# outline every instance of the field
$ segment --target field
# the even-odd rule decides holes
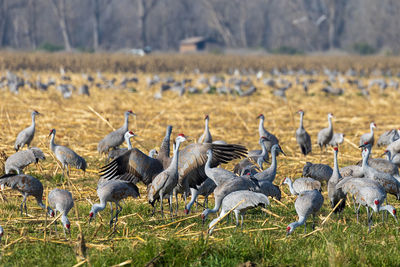
[[[332,148],[321,154],[316,143],[316,136],[319,130],[327,126],[326,114],[330,112],[334,114],[334,131],[345,133],[345,141],[339,148],[339,167],[357,163],[361,158],[358,143],[361,135],[369,131],[369,124],[373,121],[378,125],[377,136],[387,130],[398,127],[399,92],[391,88],[382,93],[377,86],[370,89],[370,97],[364,97],[353,87],[346,83],[340,86],[346,90],[342,96],[327,96],[320,91],[325,76],[321,72],[314,77],[318,82],[310,85],[308,95],[295,83],[296,75],[281,76],[294,84],[287,92],[287,102],[273,95],[270,87],[257,80],[254,74],[248,76],[257,88],[256,94],[248,97],[213,94],[185,94],[180,98],[176,92],[166,92],[159,101],[153,98],[160,85],[148,88],[145,79],[157,73],[161,77],[173,76],[177,81],[188,77],[194,81],[201,76],[192,72],[198,63],[201,71],[212,58],[212,54],[206,59],[178,57],[178,61],[192,63],[176,67],[173,56],[149,59],[127,60],[133,64],[147,60],[143,65],[156,67],[135,68],[135,73],[128,72],[129,67],[119,55],[114,62],[111,55],[101,60],[98,55],[83,55],[84,67],[74,67],[80,56],[52,55],[40,62],[40,55],[22,55],[2,54],[0,76],[9,68],[22,77],[25,69],[33,82],[38,75],[44,80],[54,76],[60,84],[59,66],[65,66],[74,86],[78,87],[86,82],[80,72],[87,71],[94,76],[98,68],[107,79],[135,76],[140,80],[138,84],[132,83],[125,89],[100,89],[90,85],[90,97],[73,94],[70,99],[65,99],[52,87],[46,92],[22,88],[18,96],[0,88],[0,152],[11,156],[16,134],[30,124],[30,111],[35,109],[44,115],[37,117],[36,135],[33,144],[45,152],[46,160],[40,163],[40,169],[31,164],[25,171],[41,180],[47,193],[55,187],[70,189],[74,197],[76,208],[69,213],[72,237],[66,240],[59,224],[57,237],[52,222],[30,197],[28,204],[28,217],[20,217],[19,206],[22,199],[18,192],[6,189],[1,193],[0,222],[5,232],[0,247],[1,252],[0,264],[7,266],[20,265],[109,266],[122,263],[136,266],[165,265],[195,266],[278,265],[399,265],[399,227],[391,217],[383,223],[379,215],[375,215],[371,233],[367,234],[365,208],[357,224],[350,200],[341,218],[331,214],[325,185],[323,192],[325,201],[317,221],[316,230],[312,232],[309,224],[305,235],[301,226],[289,238],[285,235],[286,225],[298,219],[293,205],[295,200],[285,185],[281,185],[282,195],[281,203],[271,200],[267,215],[258,208],[249,212],[245,217],[243,229],[236,228],[230,220],[221,221],[212,235],[207,235],[207,224],[202,225],[200,214],[202,210],[200,206],[187,216],[183,212],[183,199],[177,217],[162,219],[159,213],[152,217],[144,185],[139,185],[141,198],[125,200],[116,233],[109,228],[109,208],[99,214],[94,223],[88,224],[89,212],[92,204],[98,201],[96,190],[98,177],[97,171],[106,158],[98,156],[97,144],[106,134],[123,124],[123,111],[132,110],[138,115],[130,120],[130,129],[138,135],[133,141],[133,145],[146,153],[153,148],[159,148],[167,125],[173,125],[173,138],[181,132],[190,137],[188,143],[195,142],[204,130],[204,114],[210,114],[210,128],[213,139],[245,145],[249,150],[258,149],[258,113],[265,114],[265,128],[275,134],[287,156],[279,156],[277,177],[274,183],[278,185],[287,177],[296,178],[301,176],[303,166],[308,161],[333,165]],[[358,69],[391,68],[395,74],[400,65],[400,59],[376,58],[296,58],[278,57],[258,59],[254,57],[231,58],[216,55],[223,64],[219,68],[214,64],[204,75],[208,77],[215,73],[229,78],[225,71],[236,66],[258,69],[264,61],[273,66],[300,67],[303,59],[310,68],[322,69],[324,65],[346,71],[350,66]],[[60,168],[49,148],[49,132],[53,128],[57,129],[56,143],[68,146],[88,161],[88,172],[72,171],[69,180],[62,177]],[[305,157],[301,155],[294,134],[300,120],[295,112],[301,108],[305,111],[304,126],[312,137],[313,153]],[[374,147],[373,156],[379,158],[385,148]],[[388,198],[389,203],[398,209],[399,204],[391,194]],[[359,78],[366,85],[369,79],[381,77],[366,76]],[[94,63],[97,56],[101,66],[90,67],[90,62]],[[236,161],[222,167],[232,170]],[[169,66],[164,72],[161,66]],[[306,74],[299,79],[311,77]],[[175,72],[180,68],[186,72]]]

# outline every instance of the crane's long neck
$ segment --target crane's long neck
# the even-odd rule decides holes
[[[31,122],[32,120],[31,127],[35,128],[35,114],[32,114],[31,117]]]
[[[277,166],[276,153],[277,155],[276,149],[273,149],[271,155],[272,160],[271,165],[269,168],[270,169],[274,172],[276,172]]]
[[[340,178],[342,178],[339,170],[338,161],[338,151],[335,150],[334,153],[334,164],[333,173],[331,179],[328,181],[335,183],[335,184],[338,183]]]
[[[328,127],[329,131],[332,131],[333,130],[332,119],[331,117],[328,117],[328,122],[329,126]]]
[[[374,135],[374,127],[372,124],[370,127],[370,131],[372,136]]]
[[[187,212],[189,212],[190,211],[192,206],[196,200],[199,193],[199,191],[193,188],[190,188],[191,194],[191,198],[190,202],[186,205]]]
[[[205,119],[205,125],[204,134],[206,135],[209,131],[209,119],[207,119],[209,118]]]
[[[178,168],[179,154],[180,141],[177,141],[173,152],[173,157],[171,163],[171,165],[169,165],[175,169],[177,169]]]
[[[128,129],[129,125],[129,115],[127,115],[129,114],[125,115],[125,119],[123,127],[125,131],[125,133]]]
[[[367,148],[366,147],[367,151],[365,154],[363,152],[362,168],[365,169],[369,167],[368,162],[369,156],[370,154],[370,150]]]
[[[159,155],[164,155],[164,156],[169,158],[170,154],[170,138],[172,130],[172,126],[168,126],[166,132],[166,134],[164,138],[160,148],[160,152]]]
[[[303,126],[303,119],[304,113],[300,113],[300,123],[299,128],[301,129],[305,128]]]
[[[102,201],[98,204],[94,204],[92,208],[93,213],[96,214],[101,211],[105,209],[106,205],[106,201],[104,201],[100,200]]]
[[[56,134],[52,133],[50,141],[50,147],[53,152],[55,151],[55,149],[56,145],[54,141],[55,137],[55,135]]]
[[[292,195],[296,195],[296,193],[293,187],[293,183],[291,179],[287,179],[287,183],[289,187],[289,189]]]
[[[131,150],[132,148],[132,144],[130,140],[130,136],[126,136],[125,139],[126,142],[128,146],[128,150]]]
[[[264,118],[262,117],[260,117],[259,126],[259,132],[260,136],[264,135],[265,130],[264,127]]]
[[[261,141],[261,145],[260,143],[262,149],[262,153],[261,153],[260,157],[264,158],[267,153],[267,149],[265,144],[264,141]]]
[[[293,227],[292,232],[295,231],[293,230],[300,226],[304,224],[306,221],[306,217],[302,216],[299,216],[299,220],[291,224],[292,229]]]
[[[208,156],[205,166],[205,172],[207,176],[215,182],[217,182],[214,179],[214,177],[210,174],[212,174],[211,172],[211,168],[212,154]],[[217,183],[215,184],[219,185]]]

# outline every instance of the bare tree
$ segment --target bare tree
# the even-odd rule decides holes
[[[70,40],[70,36],[67,23],[65,0],[51,0],[52,6],[55,13],[57,17],[60,29],[61,30],[64,42],[65,50],[68,51],[72,51],[71,41]]]
[[[37,47],[37,43],[36,24],[36,1],[34,0],[29,0],[28,3],[28,14],[27,18],[28,24],[27,22],[28,28],[28,32],[29,40],[31,44],[32,49],[34,49],[34,51]]]
[[[210,0],[203,0],[203,2],[210,16],[209,26],[213,27],[222,37],[226,46],[236,46],[236,41],[229,27],[225,26],[224,20],[222,16],[218,13],[213,4]]]
[[[108,6],[111,2],[110,0],[92,0],[92,8],[93,16],[92,20],[93,26],[93,49],[97,52],[101,44],[101,38],[102,34],[100,26],[100,20],[102,13]]]
[[[138,26],[140,33],[140,39],[142,47],[144,47],[148,45],[147,40],[147,19],[149,15],[155,7],[159,1],[160,0],[136,0],[137,2],[138,18],[139,16]]]

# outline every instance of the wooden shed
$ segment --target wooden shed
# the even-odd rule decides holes
[[[206,38],[202,37],[192,37],[180,41],[180,46],[179,50],[181,53],[192,52],[202,51],[205,50],[206,46],[206,42],[207,42]]]

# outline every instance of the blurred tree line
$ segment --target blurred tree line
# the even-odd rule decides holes
[[[290,51],[294,53],[301,51],[323,51],[334,49],[355,50],[361,53],[371,53],[382,50],[393,53],[400,52],[400,0],[209,0],[0,0],[0,47],[8,47],[27,50],[35,49],[56,50],[60,49],[93,51],[116,50],[126,48],[142,48],[148,45],[157,50],[172,51],[177,50],[181,39],[196,36],[205,36],[222,47],[237,48],[265,49],[269,51]]]

